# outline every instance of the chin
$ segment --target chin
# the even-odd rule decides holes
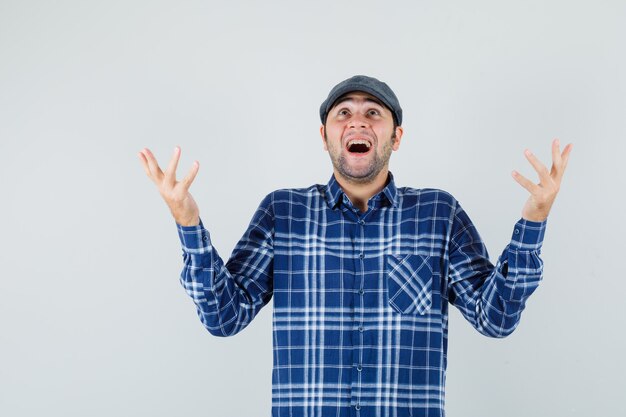
[[[376,178],[379,173],[371,170],[358,172],[352,171],[349,172],[344,170],[340,170],[340,173],[347,179],[353,182],[360,183],[367,183],[371,182]]]

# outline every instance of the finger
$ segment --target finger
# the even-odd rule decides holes
[[[570,154],[573,148],[573,144],[569,143],[565,148],[562,154],[563,166],[563,170],[565,169],[565,165],[566,166],[569,159]]]
[[[538,186],[518,172],[514,170],[511,174],[514,179],[523,187],[532,194],[535,194],[537,190]]]
[[[540,183],[545,183],[549,182],[550,178],[550,174],[547,168],[530,150],[526,149],[525,151],[525,155],[528,160],[534,168],[538,174],[540,178]]]
[[[560,143],[559,139],[554,139],[552,143],[552,159],[555,164],[559,165],[561,161],[560,147]]]
[[[558,178],[559,182],[560,182],[563,175],[567,166],[569,160],[569,156],[573,147],[573,146],[570,142],[565,148],[561,156],[563,162],[560,170]]]
[[[189,172],[186,177],[182,179],[181,182],[186,190],[188,190],[195,178],[199,169],[199,162],[195,160]]]
[[[553,177],[557,176],[562,166],[562,160],[560,152],[560,144],[559,139],[554,139],[552,143],[552,159],[553,163],[551,168],[550,175]]]
[[[153,179],[157,182],[162,182],[163,176],[164,175],[151,151],[147,148],[144,148],[144,154],[146,157],[151,174]]]
[[[143,168],[147,176],[151,179],[152,179],[151,173],[148,166],[148,162],[147,162],[146,158],[142,152],[138,152],[138,156],[142,165]]]
[[[172,185],[174,185],[176,181],[176,171],[180,157],[180,149],[177,145],[174,150],[174,153],[165,172],[165,180],[169,182]]]

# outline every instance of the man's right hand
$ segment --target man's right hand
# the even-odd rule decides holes
[[[189,189],[199,169],[199,165],[198,161],[194,161],[191,169],[185,178],[180,181],[176,182],[176,171],[180,156],[181,149],[177,146],[165,172],[162,171],[152,153],[148,148],[144,148],[138,155],[147,176],[156,184],[161,195],[167,204],[177,224],[184,226],[194,226],[199,224],[199,211],[198,206],[189,192]]]

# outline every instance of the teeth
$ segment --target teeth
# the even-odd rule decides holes
[[[369,147],[370,149],[371,145],[368,141],[359,139],[353,139],[355,140],[350,140],[348,143],[348,147],[349,147],[356,144],[363,144],[367,146],[368,149]]]

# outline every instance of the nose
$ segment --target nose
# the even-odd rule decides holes
[[[358,129],[361,128],[365,128],[369,126],[369,124],[366,118],[362,115],[358,113],[357,113],[350,119],[349,123],[349,127]]]

